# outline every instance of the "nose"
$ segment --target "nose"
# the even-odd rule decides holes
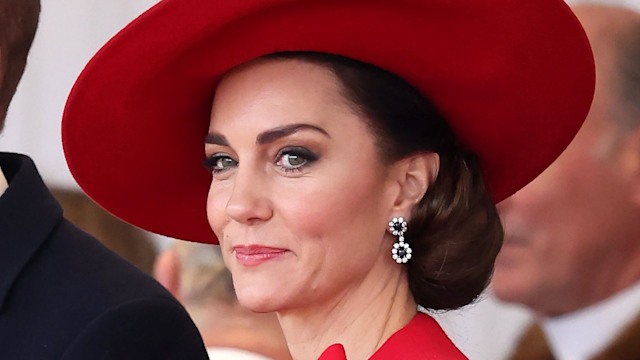
[[[266,179],[261,175],[259,171],[249,171],[245,169],[238,168],[233,179],[233,184],[231,194],[226,205],[226,211],[229,217],[235,221],[245,224],[252,224],[270,219],[273,213]]]

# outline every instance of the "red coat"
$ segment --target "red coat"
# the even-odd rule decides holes
[[[437,322],[430,316],[422,313],[418,313],[406,326],[395,333],[369,358],[372,360],[467,360],[466,356],[460,352],[444,332]],[[335,344],[324,351],[318,360],[347,360],[343,346],[339,344]]]

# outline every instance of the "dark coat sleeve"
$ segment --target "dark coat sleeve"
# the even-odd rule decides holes
[[[88,324],[85,330],[81,332],[64,354],[61,360],[135,360],[176,360],[180,359],[189,360],[203,360],[208,359],[199,334],[195,326],[184,310],[179,304],[171,299],[149,299],[135,300],[118,306],[107,311],[93,321]]]

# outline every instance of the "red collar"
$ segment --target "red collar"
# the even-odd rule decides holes
[[[422,313],[417,313],[411,321],[404,327],[392,335],[370,358],[370,360],[413,360],[417,359],[448,360],[467,360],[466,356],[460,352],[435,320],[429,315]],[[347,360],[343,346],[340,344],[334,344],[325,350],[318,360]]]

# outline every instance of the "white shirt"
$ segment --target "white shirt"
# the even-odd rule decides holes
[[[0,169],[0,197],[5,192],[8,187],[8,182],[5,177],[3,173],[1,167]]]
[[[582,360],[591,358],[605,349],[629,323],[635,319],[640,312],[640,281],[625,290],[601,302],[569,314],[543,320],[541,324],[548,341],[551,350],[557,360]]]
[[[272,360],[267,357],[245,350],[236,348],[216,347],[207,347],[207,352],[210,360]]]

